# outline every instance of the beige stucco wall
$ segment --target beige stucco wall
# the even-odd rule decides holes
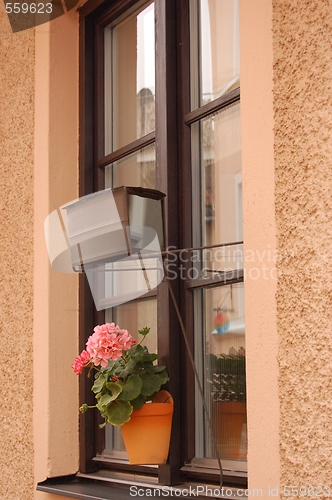
[[[33,480],[33,432],[32,423],[33,401],[32,397],[33,383],[32,357],[33,317],[33,182],[34,136],[33,132],[34,116],[34,31],[32,30],[13,35],[3,4],[0,3],[0,71],[1,93],[0,122],[0,235],[0,329],[1,337],[0,348],[1,370],[0,399],[1,403],[0,422],[1,435],[0,454],[0,497],[7,500],[16,500],[32,498]]]
[[[280,429],[281,485],[331,485],[332,455],[332,401],[331,397],[332,377],[332,249],[332,147],[331,140],[332,18],[331,2],[327,0],[303,0],[299,2],[288,0],[273,1],[274,95],[275,134],[275,164],[276,186],[275,194],[278,247],[283,258],[279,266],[281,274],[277,296],[280,374],[279,386],[281,415]]]

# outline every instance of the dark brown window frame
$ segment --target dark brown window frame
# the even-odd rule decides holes
[[[104,125],[103,60],[104,49],[103,32],[106,26],[136,4],[137,0],[116,0],[109,2],[98,0],[90,0],[80,10],[80,197],[104,188],[104,167],[154,142],[156,146],[157,164],[157,188],[166,193],[165,208],[165,221],[166,247],[187,248],[192,246],[192,206],[190,149],[191,137],[190,125],[240,99],[239,88],[194,111],[190,110],[189,31],[189,0],[155,0],[156,22],[156,75],[156,131],[149,134],[105,156],[103,132]],[[213,472],[209,477],[194,468],[182,467],[193,455],[194,422],[191,417],[194,399],[194,379],[189,361],[183,362],[184,345],[175,311],[170,299],[166,283],[161,283],[158,288],[158,349],[161,363],[166,365],[170,376],[169,389],[175,399],[175,411],[169,459],[166,465],[159,467],[158,475],[160,484],[176,484],[190,477],[219,481],[219,471]],[[98,416],[93,411],[80,415],[80,471],[86,473],[95,471],[100,467],[156,474],[156,468],[126,466],[113,460],[94,458],[101,452],[103,445],[102,435],[98,428]],[[172,286],[188,331],[193,333],[192,289],[210,287],[243,281],[243,274],[240,270],[237,276],[227,276],[223,274],[196,281],[173,281]],[[104,322],[104,311],[96,312],[86,278],[80,276],[80,348],[84,348],[86,339],[95,325]],[[80,393],[82,402],[93,402],[90,380],[80,377]],[[185,440],[181,436],[181,428],[186,428],[187,436]],[[190,340],[192,351],[194,339],[192,334]],[[94,433],[100,437],[95,440]]]

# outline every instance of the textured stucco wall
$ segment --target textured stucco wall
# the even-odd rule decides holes
[[[329,0],[275,0],[273,4],[275,147],[276,189],[275,193],[277,232],[280,257],[279,267],[280,275],[277,298],[280,372],[279,387],[281,411],[280,433],[281,485],[331,485],[332,457],[332,361],[332,228],[331,101],[332,55],[331,5]]]
[[[34,29],[13,34],[2,1],[0,7],[0,68],[1,96],[0,119],[0,240],[0,331],[1,337],[0,348],[1,370],[0,399],[1,403],[0,420],[0,499],[26,500],[33,497],[33,454],[32,405],[33,375],[32,365],[33,301],[33,191],[34,119]]]

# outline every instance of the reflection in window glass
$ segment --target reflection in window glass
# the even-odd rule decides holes
[[[203,351],[203,357],[199,361],[203,382],[206,401],[211,417],[212,425],[221,459],[226,460],[246,460],[247,447],[246,428],[246,396],[244,299],[243,282],[231,285],[195,292],[196,314],[200,316],[200,321],[196,321],[196,359]],[[196,456],[200,458],[216,458],[216,453],[209,427],[205,421],[205,416],[202,410],[202,405],[196,404]],[[203,339],[201,333],[203,328],[204,334]],[[200,323],[202,328],[197,328]]]
[[[112,152],[133,141],[155,130],[155,66],[154,49],[155,45],[154,22],[154,2],[147,2],[138,10],[123,19],[119,19],[105,29],[105,154]]]
[[[192,98],[192,109],[199,107],[240,86],[239,32],[239,0],[191,0],[191,52],[192,89],[195,89]]]
[[[196,167],[199,190],[196,196],[201,198],[201,207],[196,207],[197,214],[193,224],[197,226],[197,220],[201,221],[201,234],[196,235],[197,242],[202,241],[202,245],[208,246],[223,243],[242,241],[243,237],[242,198],[242,181],[240,115],[240,104],[237,102],[192,126],[192,158],[201,158]],[[202,276],[211,276],[218,271],[238,269],[243,268],[243,255],[242,244],[223,248],[209,249],[203,252]]]

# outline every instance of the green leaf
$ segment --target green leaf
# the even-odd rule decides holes
[[[130,403],[133,407],[135,409],[140,409],[143,405],[145,403],[146,399],[141,393],[138,397],[130,401]]]
[[[159,373],[159,376],[161,380],[161,385],[164,385],[169,379],[168,375],[165,368],[166,367],[162,367],[165,369]]]
[[[138,344],[136,344],[128,350],[128,355],[129,355],[131,359],[140,360],[140,359],[144,352],[144,347]]]
[[[152,354],[149,354],[151,362],[153,362],[158,359],[159,355],[158,357],[158,354],[154,353],[150,353]]]
[[[145,373],[154,374],[162,372],[165,370],[165,367],[156,365],[151,363],[140,363],[141,366]],[[137,366],[139,366],[138,364]]]
[[[120,383],[112,382],[107,382],[105,387],[110,394],[112,398],[111,401],[116,399],[118,397],[122,390],[121,384]]]
[[[128,362],[125,366],[125,367],[120,369],[116,371],[116,375],[120,377],[121,378],[125,378],[127,377],[133,373],[136,366],[136,360],[132,358]]]
[[[99,393],[102,389],[105,383],[106,381],[107,383],[107,373],[103,372],[99,372],[95,380],[92,390],[95,393]]]
[[[129,353],[131,359],[135,361],[136,363],[141,362],[152,362],[156,359],[158,359],[158,355],[154,353],[150,354],[146,346],[139,345],[135,345],[128,351],[128,355]]]
[[[117,388],[114,388],[112,392],[110,393],[106,393],[104,394],[99,398],[97,407],[100,408],[98,407],[106,406],[117,398],[121,392],[121,387],[118,385],[120,384],[113,384],[117,386]]]
[[[116,361],[115,361],[110,358],[108,361],[108,364],[106,368],[107,372],[111,372],[113,368],[116,363]]]
[[[119,398],[121,400],[127,400],[129,401],[134,399],[139,396],[142,386],[142,382],[141,378],[137,375],[133,374],[124,382],[119,383],[122,389],[122,391]]]
[[[157,374],[152,375],[150,374],[145,374],[141,377],[142,381],[143,385],[142,384],[141,394],[145,396],[150,396],[156,392],[160,391],[161,383],[161,379],[159,375]]]
[[[115,426],[120,426],[129,421],[130,420],[130,416],[133,410],[132,405],[127,401],[122,401],[118,400],[112,402],[107,408],[107,421]]]
[[[155,372],[156,373],[160,373],[164,371],[165,370],[165,366],[155,366],[154,364]]]

